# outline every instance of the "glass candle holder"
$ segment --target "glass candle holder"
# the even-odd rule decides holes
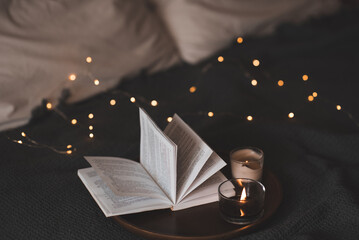
[[[218,189],[219,199],[219,208],[221,216],[228,222],[230,223],[242,225],[249,224],[257,220],[262,217],[264,211],[265,189],[264,185],[256,180],[243,178],[237,178],[228,180],[220,184]]]
[[[264,155],[263,151],[261,149],[254,147],[240,147],[235,149],[230,152],[230,157],[232,176],[234,178],[247,178],[256,180],[261,181],[263,169]]]

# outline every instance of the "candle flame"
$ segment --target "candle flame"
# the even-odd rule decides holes
[[[240,216],[243,217],[245,215],[242,209],[240,209]]]
[[[240,199],[240,201],[246,200],[246,196],[247,197],[245,188],[243,188]]]

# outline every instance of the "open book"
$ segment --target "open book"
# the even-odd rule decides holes
[[[173,115],[173,119],[163,131],[156,125],[144,110],[139,108],[141,134],[140,141],[140,162],[114,157],[89,156],[85,158],[92,167],[78,170],[78,175],[104,213],[106,217],[166,208],[170,208],[174,211],[213,202],[218,200],[217,188],[220,183],[227,179],[219,170],[227,164],[177,115]]]

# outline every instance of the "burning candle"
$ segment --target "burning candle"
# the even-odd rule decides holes
[[[262,177],[263,167],[264,156],[263,151],[257,148],[253,147],[247,147],[243,148],[237,148],[230,152],[231,169],[233,178],[247,178],[255,180],[260,181]]]
[[[250,179],[244,179],[239,178],[235,179],[231,179],[224,182],[220,185],[218,190],[219,194],[219,207],[221,215],[226,221],[231,223],[238,224],[248,224],[253,222],[259,219],[263,214],[265,194],[265,187],[260,182]]]

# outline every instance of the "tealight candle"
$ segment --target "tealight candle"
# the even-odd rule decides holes
[[[235,148],[230,154],[231,169],[233,178],[246,178],[255,180],[260,181],[262,177],[263,167],[264,156],[263,151],[257,148],[253,147]]]

